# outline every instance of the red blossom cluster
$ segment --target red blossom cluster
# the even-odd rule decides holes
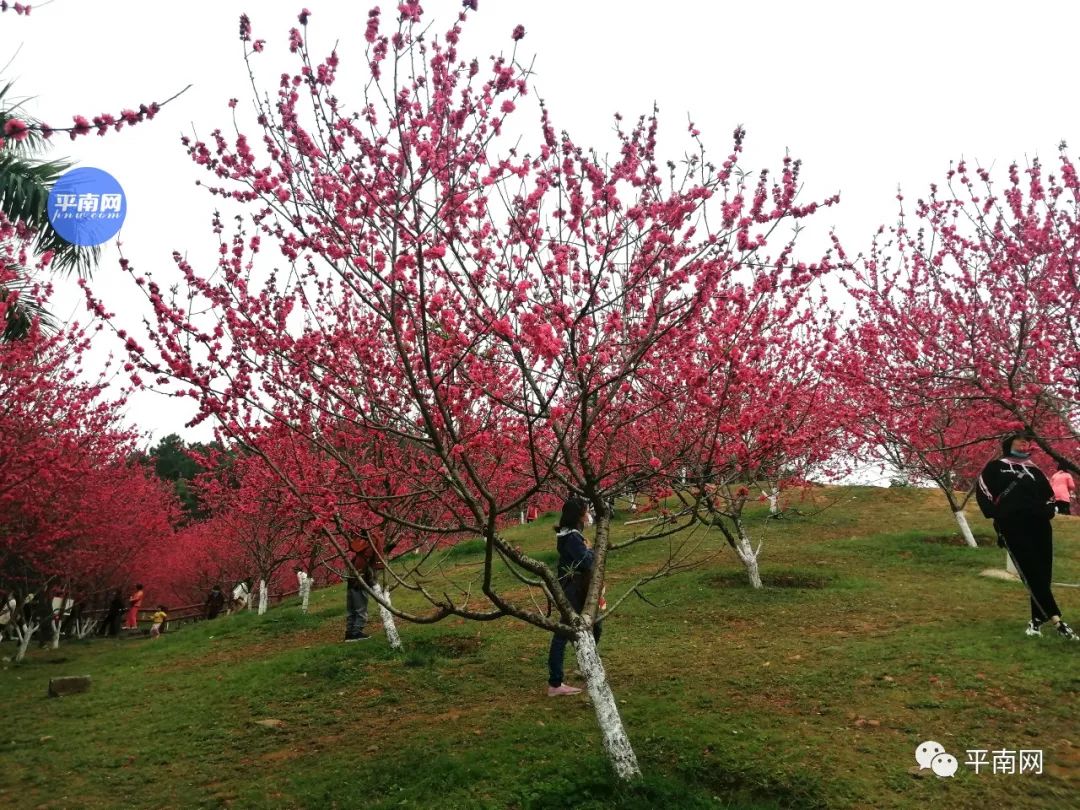
[[[275,99],[259,106],[257,135],[213,130],[209,139],[184,141],[211,194],[249,206],[250,220],[231,233],[215,218],[220,261],[204,271],[175,256],[190,300],[177,300],[129,266],[155,313],[155,326],[140,344],[123,334],[133,376],[176,383],[220,428],[223,440],[258,453],[270,503],[256,509],[304,516],[304,541],[340,542],[355,527],[373,523],[405,533],[409,546],[429,550],[459,539],[482,536],[499,558],[541,580],[552,572],[505,542],[499,529],[528,505],[574,492],[585,495],[598,515],[597,560],[603,572],[612,499],[630,491],[661,498],[707,467],[716,480],[801,470],[821,461],[833,446],[825,439],[845,411],[813,372],[812,362],[829,352],[830,317],[814,309],[810,290],[833,269],[833,250],[809,263],[796,259],[794,241],[772,237],[778,223],[801,221],[835,200],[798,202],[800,164],[786,157],[776,175],[737,172],[743,132],[720,167],[693,155],[679,175],[656,158],[657,115],[643,116],[629,129],[617,120],[618,154],[609,162],[557,131],[544,108],[534,149],[495,153],[505,117],[518,114],[529,95],[528,70],[509,57],[492,58],[486,73],[457,50],[464,13],[441,38],[419,35],[420,6],[404,2],[391,32],[376,10],[368,16],[366,57],[374,82],[354,112],[336,94],[337,53],[313,62],[300,30],[288,36],[300,67],[279,80]],[[513,615],[551,629],[558,621],[485,588],[488,608],[475,607],[432,593],[433,615]],[[686,520],[715,520],[718,514],[691,510]],[[281,457],[269,450],[285,440],[296,447]],[[285,265],[273,270],[268,246]],[[308,467],[283,461],[303,456]]]
[[[126,585],[153,566],[155,552],[168,542],[177,504],[164,485],[141,467],[127,463],[137,437],[120,426],[121,400],[106,399],[106,380],[84,381],[82,363],[91,335],[75,326],[50,334],[35,320],[24,338],[0,343],[0,478],[0,591],[21,602],[57,583],[85,606],[102,596],[106,588]],[[0,222],[0,292],[0,323],[5,323],[20,297],[12,283],[28,258],[24,234],[7,222]],[[40,287],[28,291],[38,300],[47,301],[47,289]]]
[[[1080,240],[1080,185],[1074,163],[1062,145],[1056,173],[1048,173],[1037,159],[1024,169],[1015,164],[1008,168],[1006,185],[1000,190],[988,171],[960,162],[948,173],[945,186],[932,185],[928,196],[916,202],[913,218],[902,210],[898,225],[880,234],[849,285],[859,307],[859,318],[850,333],[849,356],[864,359],[847,365],[867,407],[869,441],[888,441],[917,477],[933,480],[946,491],[955,512],[962,504],[950,492],[967,489],[978,468],[998,452],[998,439],[1009,432],[1024,430],[1037,434],[1042,450],[1058,463],[1080,472],[1080,428],[1076,421],[1080,375],[1080,288],[1076,283]]]

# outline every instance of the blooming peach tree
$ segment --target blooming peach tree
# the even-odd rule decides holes
[[[712,340],[731,348],[748,325],[723,322],[734,290],[775,283],[778,296],[828,268],[827,258],[809,267],[792,260],[792,237],[768,254],[776,230],[812,214],[818,204],[797,204],[798,165],[787,160],[777,181],[767,171],[750,178],[739,169],[743,132],[719,165],[712,164],[691,125],[691,151],[680,164],[658,161],[656,113],[629,124],[616,117],[616,154],[607,158],[556,129],[548,108],[540,103],[538,140],[530,147],[503,145],[517,108],[531,103],[530,72],[515,56],[523,29],[511,32],[512,51],[482,64],[457,50],[469,6],[440,38],[432,35],[416,2],[402,2],[394,20],[373,9],[365,31],[367,80],[354,108],[338,96],[339,53],[314,62],[308,47],[306,9],[287,40],[300,68],[281,77],[274,97],[256,96],[257,133],[212,131],[207,139],[185,138],[190,157],[208,174],[203,185],[227,207],[242,211],[231,228],[224,212],[213,219],[221,256],[215,266],[200,270],[178,254],[180,294],[123,262],[154,310],[146,338],[124,334],[131,374],[198,399],[201,419],[214,418],[224,439],[254,448],[267,427],[291,433],[334,469],[333,485],[314,489],[268,454],[264,460],[311,518],[309,528],[338,550],[351,531],[372,519],[397,527],[417,554],[383,554],[389,579],[427,607],[403,609],[373,590],[379,604],[410,621],[433,622],[452,615],[483,622],[507,616],[573,639],[609,756],[618,775],[629,779],[640,772],[592,636],[612,550],[610,501],[630,487],[660,495],[669,492],[673,472],[700,456],[675,423],[688,410],[686,385],[667,386],[664,381],[698,375],[699,349]],[[552,568],[503,536],[524,505],[554,492],[587,498],[596,516],[593,574],[582,612],[569,603]],[[441,560],[439,551],[465,537],[482,540],[482,561],[466,575]],[[266,47],[244,16],[239,30],[255,87],[255,64]],[[670,538],[695,519],[690,512],[684,524],[653,526],[635,539]],[[713,368],[706,366],[700,389],[713,385]],[[90,306],[105,312],[88,286]]]

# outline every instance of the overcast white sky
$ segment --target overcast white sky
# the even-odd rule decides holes
[[[1080,125],[1075,84],[1080,4],[1063,0],[1024,3],[909,0],[903,3],[828,0],[731,2],[576,0],[480,0],[459,51],[481,57],[510,48],[510,31],[519,22],[527,30],[518,55],[536,55],[534,88],[547,102],[557,125],[602,152],[612,150],[611,113],[635,117],[658,102],[672,159],[681,155],[689,115],[714,155],[726,154],[735,125],[748,127],[745,168],[775,167],[786,149],[804,161],[805,196],[810,199],[841,191],[841,205],[815,218],[815,232],[834,226],[850,253],[865,249],[876,226],[895,219],[897,184],[911,199],[942,177],[950,161],[962,157],[1000,166],[1036,155],[1051,159],[1060,140],[1072,141]],[[189,83],[194,86],[153,121],[106,137],[55,138],[52,156],[103,169],[119,179],[128,197],[128,216],[120,236],[126,256],[140,268],[167,274],[174,249],[197,261],[212,256],[215,243],[207,224],[215,203],[193,185],[199,175],[178,142],[182,134],[230,126],[229,98],[251,98],[238,37],[238,14],[249,13],[256,37],[268,40],[263,77],[268,88],[288,63],[286,39],[304,2],[215,0],[172,2],[137,0],[55,0],[24,17],[0,14],[0,64],[12,60],[3,74],[38,117],[56,126],[68,125],[74,113],[91,116],[166,98]],[[360,61],[368,4],[338,0],[306,0],[313,54],[322,55],[338,39],[344,67]],[[170,432],[205,439],[207,430],[184,431],[192,406],[147,394],[132,401],[129,418],[156,438]],[[109,245],[93,283],[113,308],[135,311],[138,304],[116,267],[116,247]],[[441,32],[460,8],[459,0],[430,0],[423,5]],[[77,293],[63,283],[53,311],[82,317]],[[338,95],[351,96],[344,82]],[[388,15],[397,5],[383,2]]]

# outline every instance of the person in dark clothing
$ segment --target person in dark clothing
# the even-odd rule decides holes
[[[367,622],[368,616],[368,601],[367,594],[357,577],[353,577],[347,578],[346,601],[347,612],[345,642],[353,642],[365,640],[371,637],[364,633],[363,629]]]
[[[1061,618],[1061,612],[1051,591],[1053,548],[1051,520],[1055,513],[1053,490],[1046,476],[1030,459],[1032,440],[1028,434],[1015,434],[1005,438],[1002,444],[1004,455],[985,466],[976,483],[976,496],[984,515],[993,516],[996,529],[1030,595],[1031,619],[1025,632],[1030,636],[1041,636],[1041,627],[1049,622],[1063,638],[1076,641],[1080,638]]]
[[[205,616],[208,621],[217,618],[220,613],[225,608],[226,598],[221,588],[221,584],[216,584],[212,589],[207,598],[205,604]]]
[[[103,624],[103,630],[111,637],[116,637],[120,634],[121,618],[125,608],[125,603],[121,589],[115,590],[109,603],[107,612]]]
[[[557,571],[559,583],[572,607],[579,613],[583,612],[593,566],[593,553],[582,534],[587,507],[584,501],[574,496],[565,502],[556,530],[557,549],[559,554]],[[580,693],[581,689],[564,683],[563,665],[568,638],[555,632],[550,645],[548,660],[548,696],[572,695]],[[603,631],[599,622],[593,626],[594,639],[598,642]]]
[[[353,642],[366,640],[371,637],[362,631],[368,620],[368,593],[361,583],[360,576],[369,588],[375,584],[376,569],[379,563],[380,557],[367,530],[361,530],[358,537],[351,542],[350,547],[354,554],[352,561],[353,567],[359,576],[347,576],[346,603],[347,612],[345,642]]]

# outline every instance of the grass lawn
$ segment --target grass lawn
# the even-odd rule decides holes
[[[392,653],[376,625],[371,641],[343,645],[344,597],[341,587],[315,591],[309,616],[289,602],[260,617],[248,613],[178,630],[153,643],[137,640],[72,642],[55,651],[31,648],[23,665],[0,664],[0,805],[17,808],[399,808],[842,808],[1072,808],[1080,806],[1080,644],[1025,637],[1026,597],[1021,585],[978,576],[983,569],[1003,566],[1004,551],[962,548],[942,495],[915,489],[829,488],[790,504],[807,513],[778,521],[753,512],[750,531],[765,541],[761,567],[766,589],[748,588],[741,566],[716,534],[703,541],[719,553],[708,564],[647,586],[648,603],[631,596],[606,623],[601,652],[645,779],[623,788],[609,775],[592,709],[584,697],[545,697],[547,635],[510,620],[480,624],[451,619],[434,626],[400,625],[405,652]],[[976,773],[965,762],[968,749],[1043,751],[1043,774]],[[1080,518],[1055,520],[1056,582],[1080,583]],[[914,748],[929,738],[938,742],[961,763],[953,779],[917,772]],[[609,596],[662,550],[640,545],[611,560]],[[507,533],[529,550],[551,554],[551,516]],[[94,684],[87,694],[48,699],[49,677],[90,673]],[[1080,622],[1080,588],[1055,588],[1062,609]],[[466,547],[447,560],[465,570],[479,555]],[[987,535],[989,524],[971,512],[974,531]]]

